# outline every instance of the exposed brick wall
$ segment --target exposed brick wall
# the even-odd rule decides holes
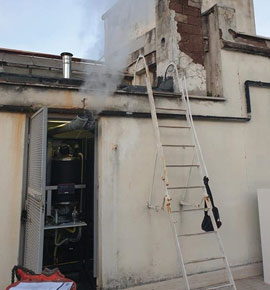
[[[174,10],[176,14],[175,19],[177,22],[178,31],[181,36],[181,40],[179,43],[179,47],[181,51],[182,51],[191,57],[195,63],[204,65],[204,47],[202,27],[201,12],[201,0],[170,0],[169,6],[171,10]]]

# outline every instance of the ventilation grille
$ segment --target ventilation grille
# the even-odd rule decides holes
[[[25,243],[25,247],[24,258],[25,256],[24,265],[25,267],[37,273],[41,272],[42,259],[43,231],[43,226],[42,204],[41,200],[36,199],[35,197],[29,194],[28,196],[27,205],[28,218],[27,219],[25,236],[26,238]]]

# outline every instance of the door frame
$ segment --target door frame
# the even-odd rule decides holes
[[[98,220],[99,212],[99,191],[98,168],[98,157],[99,153],[98,138],[98,119],[95,124],[94,149],[94,214],[94,244],[93,253],[94,257],[93,262],[93,277],[98,279],[99,275],[99,218]],[[25,141],[23,171],[23,185],[21,206],[22,212],[26,209],[27,187],[29,159],[29,148],[30,128],[30,124],[31,118],[34,114],[27,116],[25,128]],[[20,237],[19,252],[18,261],[19,265],[23,265],[25,250],[24,251],[25,241],[25,228],[26,224],[23,220],[23,215],[21,216]],[[50,114],[50,111],[48,110],[48,120],[53,116],[54,119],[59,117],[59,118],[64,117],[64,119],[70,119],[72,115],[68,114]]]

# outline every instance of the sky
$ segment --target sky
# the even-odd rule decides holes
[[[72,52],[77,57],[96,59],[100,59],[103,55],[104,38],[102,15],[118,0],[0,0],[0,47],[55,54],[59,54],[64,51]],[[270,0],[254,0],[257,31],[258,35],[270,37],[270,19],[269,15],[270,7]]]

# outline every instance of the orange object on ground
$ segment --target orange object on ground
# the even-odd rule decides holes
[[[46,270],[44,273],[40,274],[32,274],[31,271],[19,266],[15,266],[13,270],[13,272],[16,276],[18,280],[17,282],[13,283],[6,288],[6,290],[8,290],[18,285],[22,282],[26,282],[30,283],[33,282],[37,283],[48,282],[72,282],[73,284],[71,290],[76,290],[76,283],[73,281],[67,278],[57,269],[53,271],[48,271],[51,273],[47,275]]]

